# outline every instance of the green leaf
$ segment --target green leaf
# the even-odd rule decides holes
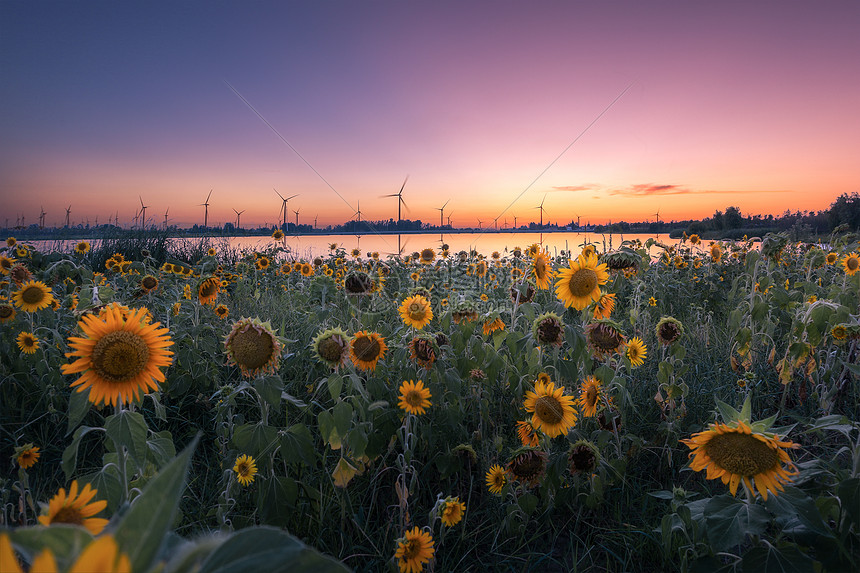
[[[298,485],[292,478],[283,476],[275,476],[260,481],[258,488],[258,505],[261,520],[267,524],[284,527],[288,525],[293,513],[298,495]]]
[[[272,573],[341,573],[350,571],[345,566],[305,545],[295,537],[275,529],[266,527],[251,527],[234,534],[213,552],[200,568],[199,573],[250,573],[264,571]]]
[[[330,394],[332,398],[332,400],[337,401],[340,397],[342,391],[343,385],[343,379],[340,375],[332,374],[327,380],[327,386]]]
[[[118,467],[114,464],[104,465],[99,471],[82,476],[79,480],[81,484],[89,483],[92,487],[98,491],[96,499],[107,501],[107,510],[110,515],[117,510],[121,502],[124,488]],[[108,454],[114,456],[116,454]]]
[[[742,562],[742,573],[811,573],[815,572],[813,560],[807,555],[794,546],[778,548],[764,541],[765,546],[753,548],[744,554]]]
[[[333,415],[335,426],[340,437],[344,437],[352,424],[353,410],[352,405],[346,402],[341,402],[336,404],[333,410]]]
[[[136,499],[117,525],[114,536],[121,549],[129,556],[132,571],[148,571],[153,562],[172,523],[185,485],[185,478],[192,454],[200,438],[196,437],[189,446],[178,455],[144,487],[142,494]]]
[[[299,423],[292,426],[280,435],[281,447],[281,454],[286,462],[293,462],[298,460],[311,467],[315,467],[317,460],[317,454],[314,445],[314,441],[309,429],[303,424]]]
[[[146,442],[147,428],[143,415],[138,412],[132,412],[128,410],[123,410],[116,414],[108,417],[105,422],[105,430],[116,446],[118,452],[121,446],[125,446],[138,468],[142,470],[146,461],[146,457],[148,450]]]
[[[235,428],[232,440],[234,444],[243,454],[247,454],[257,459],[261,458],[270,448],[276,442],[278,435],[277,429],[260,423],[240,425]]]
[[[705,523],[711,547],[716,551],[725,551],[741,544],[747,535],[758,535],[764,531],[770,519],[770,515],[762,506],[741,501],[729,495],[721,495],[713,498],[706,504],[704,512]]]
[[[168,463],[176,454],[175,446],[172,439],[170,431],[161,431],[163,432],[153,433],[147,441],[147,446],[149,449],[149,457],[157,467],[161,467]]]
[[[57,561],[58,568],[62,571],[71,566],[77,555],[95,538],[83,527],[61,524],[56,524],[49,527],[38,526],[36,527],[16,528],[7,531],[14,546],[24,554],[30,561],[45,549],[49,549]],[[7,570],[4,563],[3,571]]]
[[[81,439],[88,433],[94,430],[103,431],[102,428],[82,426],[75,430],[72,443],[64,450],[62,457],[62,468],[65,474],[67,480],[70,480],[76,469],[77,463],[77,456]]]
[[[281,394],[284,388],[284,384],[280,376],[275,375],[273,376],[267,376],[257,379],[253,382],[253,386],[263,400],[268,403],[278,412],[280,412],[281,402]]]
[[[860,531],[860,478],[851,478],[841,482],[837,490],[837,494],[840,500],[840,504],[854,524],[856,531]]]
[[[724,423],[729,423],[735,420],[741,419],[741,413],[731,406],[722,401],[718,399],[715,399],[717,407],[719,411]]]
[[[89,401],[89,389],[81,392],[77,391],[71,392],[69,399],[69,408],[68,415],[67,436],[81,422],[89,411],[91,405]]]
[[[526,493],[521,496],[518,501],[518,504],[523,511],[526,515],[530,515],[534,512],[536,508],[538,503],[538,499],[535,495],[530,493]]]

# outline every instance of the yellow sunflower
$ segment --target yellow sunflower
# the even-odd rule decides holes
[[[11,236],[6,239],[6,241],[7,247],[11,248],[16,246],[17,242],[16,238]]]
[[[28,469],[37,463],[41,455],[39,452],[40,448],[35,446],[31,443],[29,443],[16,449],[15,455],[18,466],[24,469]]]
[[[523,446],[530,447],[537,447],[539,444],[539,440],[534,427],[530,421],[517,421],[516,425],[518,436]]]
[[[424,564],[433,559],[435,551],[434,546],[434,542],[431,533],[421,531],[418,527],[414,527],[410,530],[407,530],[402,538],[398,539],[395,557],[397,559],[400,573],[421,573],[424,568]]]
[[[658,306],[657,305],[657,301],[655,297],[650,297],[648,302],[649,306],[654,307]]]
[[[826,256],[826,262],[828,265],[832,265],[836,263],[837,262],[839,258],[838,253],[834,252],[829,252]]]
[[[85,254],[91,250],[91,246],[89,242],[85,241],[79,241],[74,248],[74,252],[77,254]]]
[[[33,334],[23,330],[17,337],[17,344],[21,351],[27,354],[34,354],[39,346],[39,339]]]
[[[398,402],[398,406],[409,414],[419,415],[426,413],[426,409],[432,405],[430,401],[431,395],[430,390],[424,386],[421,380],[414,382],[411,380],[402,382],[399,390],[400,394]]]
[[[300,272],[303,277],[309,277],[314,275],[314,267],[310,264],[305,262],[301,264]]]
[[[626,348],[625,355],[634,367],[642,366],[647,355],[647,347],[641,338],[635,337],[626,341]]]
[[[598,407],[604,398],[603,390],[600,382],[596,377],[589,375],[583,381],[580,387],[580,395],[576,402],[583,416],[588,417],[593,417],[597,412]]]
[[[227,306],[223,304],[220,304],[215,307],[214,311],[217,316],[222,319],[226,319],[229,314],[229,310]]]
[[[830,332],[832,337],[838,341],[842,341],[846,339],[848,335],[848,331],[845,324],[838,324],[832,328]]]
[[[387,348],[384,337],[375,332],[359,331],[354,336],[350,342],[350,356],[353,363],[358,369],[374,371],[379,360],[384,357]]]
[[[258,472],[254,458],[248,455],[241,455],[236,460],[233,469],[237,480],[242,486],[246,486],[250,484],[254,481],[255,477]]]
[[[253,377],[260,374],[277,372],[283,345],[268,322],[263,322],[256,318],[242,318],[233,324],[231,331],[225,338],[225,352],[228,357],[228,363],[238,365],[244,377]]]
[[[544,290],[548,289],[554,275],[549,257],[544,253],[539,252],[533,257],[531,273],[534,277],[537,288]]]
[[[0,304],[0,323],[10,321],[14,319],[17,313],[12,305],[8,303],[4,302]]]
[[[496,331],[501,331],[505,330],[505,324],[500,318],[496,317],[496,318],[492,320],[488,320],[483,323],[483,334],[486,336],[491,334]]]
[[[198,286],[198,300],[201,305],[205,305],[214,304],[220,290],[220,281],[215,277],[209,277],[201,282]]]
[[[440,510],[440,516],[444,526],[451,527],[462,521],[466,508],[465,504],[459,500],[459,497],[447,497],[442,503]]]
[[[435,259],[435,251],[431,248],[425,248],[420,252],[419,261],[421,264],[428,265],[432,264]]]
[[[720,478],[724,484],[728,484],[731,494],[735,495],[741,479],[753,494],[757,488],[763,499],[767,501],[768,491],[776,495],[783,490],[783,483],[789,483],[798,472],[784,448],[795,448],[799,446],[791,442],[780,441],[778,436],[773,436],[753,430],[744,421],[740,420],[733,425],[716,423],[712,424],[708,430],[694,434],[690,439],[680,440],[691,448],[690,456],[694,458],[689,466],[696,471],[706,470],[706,479]],[[783,463],[788,464],[788,469],[783,467]]]
[[[843,260],[843,267],[847,275],[852,276],[860,269],[860,256],[856,253],[852,253],[845,256]]]
[[[34,312],[46,308],[52,304],[54,299],[50,288],[44,282],[31,280],[23,284],[19,290],[15,292],[12,298],[16,305],[24,311],[29,312]]]
[[[424,296],[420,295],[414,295],[405,299],[401,304],[399,308],[399,312],[404,323],[419,330],[424,328],[433,318],[433,312],[430,304]]]
[[[56,523],[79,525],[84,527],[93,535],[98,535],[108,523],[107,519],[91,517],[103,510],[107,505],[106,499],[89,503],[98,494],[97,490],[92,488],[90,484],[86,484],[79,493],[77,480],[73,480],[68,495],[63,487],[50,501],[48,505],[47,514],[38,517],[38,522],[46,527]]]
[[[609,280],[609,274],[605,263],[598,264],[597,256],[581,254],[576,260],[570,260],[570,268],[561,269],[558,273],[558,279],[555,284],[556,294],[566,307],[572,307],[578,310],[582,310],[593,301],[599,300],[601,293],[599,288]]]
[[[215,257],[217,254],[217,252],[215,248],[214,247],[210,247],[207,251],[207,256],[211,257]]]
[[[718,244],[713,244],[710,248],[710,252],[713,262],[720,262],[722,258],[722,247]]]
[[[616,302],[615,297],[616,297],[615,293],[603,293],[597,301],[594,311],[593,316],[596,319],[602,319],[609,318],[615,307]]]
[[[140,282],[140,286],[144,293],[147,293],[157,289],[159,284],[158,279],[152,275],[145,275]]]
[[[4,275],[8,274],[15,264],[16,259],[7,257],[4,255],[0,255],[0,272]]]
[[[535,428],[539,429],[551,438],[566,434],[576,424],[576,413],[572,406],[574,397],[564,395],[564,387],[555,388],[554,382],[545,383],[538,381],[535,386],[535,391],[530,391],[526,393],[524,404],[525,411],[533,413],[531,423]]]
[[[498,464],[494,464],[485,475],[486,484],[490,492],[497,495],[500,494],[505,485],[507,480],[506,476],[506,472],[504,468]]]
[[[536,243],[529,245],[526,250],[526,253],[528,257],[535,257],[541,250],[540,245]]]
[[[63,374],[82,373],[81,377],[70,385],[80,392],[89,389],[89,401],[95,404],[120,404],[138,399],[140,394],[159,389],[157,382],[165,382],[165,377],[160,367],[172,364],[172,352],[166,349],[173,344],[167,328],[159,328],[161,323],[146,324],[145,317],[148,312],[146,308],[131,310],[126,317],[118,306],[109,306],[102,312],[103,316],[85,315],[77,324],[86,337],[70,337],[69,342],[74,351],[66,354],[66,358],[77,357],[75,362],[60,366]]]

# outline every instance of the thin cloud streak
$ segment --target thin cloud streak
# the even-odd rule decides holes
[[[664,196],[671,195],[702,195],[725,194],[749,194],[772,193],[791,193],[794,191],[788,190],[721,190],[693,189],[679,185],[669,184],[637,184],[628,188],[614,189],[608,191],[608,194],[614,196],[618,195],[632,197]]]

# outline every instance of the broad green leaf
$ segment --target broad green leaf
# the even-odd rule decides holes
[[[721,495],[713,498],[706,504],[704,512],[705,523],[711,547],[716,551],[724,551],[737,546],[741,544],[747,535],[758,535],[764,531],[770,519],[770,515],[762,506],[745,502],[728,495]]]
[[[723,423],[729,423],[735,420],[741,419],[741,413],[731,406],[722,401],[718,399],[715,399],[717,407],[723,420]]]
[[[352,423],[353,409],[352,405],[346,402],[340,402],[333,408],[333,415],[335,426],[339,436],[342,438],[346,435]]]
[[[793,546],[782,548],[777,548],[765,542],[764,546],[755,547],[744,554],[742,562],[742,573],[813,573],[815,569],[813,560],[805,553]]]
[[[123,410],[116,414],[108,417],[105,422],[105,430],[116,446],[118,452],[121,446],[125,446],[139,469],[143,469],[148,449],[146,444],[147,428],[143,415],[138,412],[132,412],[128,410]]]
[[[340,397],[342,391],[343,385],[343,378],[339,375],[333,374],[327,378],[327,386],[330,394],[332,398],[332,400],[337,401]]]
[[[298,496],[298,485],[292,478],[284,476],[275,476],[258,481],[258,505],[260,518],[265,523],[271,525],[285,527],[289,524]]]
[[[71,525],[59,524],[48,527],[40,526],[10,529],[9,533],[12,544],[30,560],[45,549],[49,549],[54,556],[61,571],[66,570],[74,561],[76,557],[94,538],[85,528]],[[2,570],[6,571],[5,564]]]
[[[786,486],[784,491],[777,495],[770,495],[765,505],[776,517],[777,523],[781,525],[781,530],[796,534],[804,532],[809,532],[822,536],[831,537],[832,533],[830,529],[823,521],[815,501],[798,488],[791,486]]]
[[[124,488],[119,470],[114,462],[103,467],[98,471],[83,476],[79,479],[80,485],[88,483],[98,491],[96,499],[107,501],[106,511],[111,514],[117,510],[122,500],[123,492]],[[116,454],[107,454],[114,456]]]
[[[841,482],[837,490],[837,494],[844,510],[854,524],[855,528],[855,532],[860,530],[860,478],[851,478]]]
[[[280,412],[281,402],[281,394],[284,388],[283,380],[277,375],[267,376],[254,380],[253,386],[263,400],[268,403],[274,408],[276,412]]]
[[[114,536],[120,547],[129,557],[133,571],[148,571],[153,562],[172,523],[185,485],[185,477],[190,460],[199,438],[195,438],[189,446],[179,454],[152,479],[147,484],[117,525]]]
[[[240,425],[235,428],[232,441],[240,452],[250,455],[258,460],[273,447],[277,440],[278,434],[277,429],[260,423]]]
[[[284,460],[288,462],[294,462],[299,461],[311,467],[315,467],[318,457],[313,438],[308,428],[303,424],[295,424],[280,434],[281,454]]]
[[[83,426],[75,430],[72,442],[64,451],[62,457],[62,468],[65,474],[67,481],[71,479],[77,467],[77,456],[81,440],[88,433],[94,430],[103,432],[103,428],[98,428]]]
[[[176,454],[175,446],[172,439],[170,431],[161,431],[163,432],[153,433],[147,441],[147,446],[149,450],[149,457],[154,462],[157,467],[161,467],[168,463]]]
[[[518,501],[518,504],[522,510],[526,515],[530,515],[534,512],[537,507],[538,499],[535,495],[530,493],[526,493],[521,496]]]
[[[84,391],[72,391],[69,398],[69,405],[67,431],[67,435],[72,432],[75,427],[81,422],[89,411],[91,406],[89,399],[89,388]]]

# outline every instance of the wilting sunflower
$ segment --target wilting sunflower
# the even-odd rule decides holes
[[[244,377],[252,377],[265,373],[272,373],[277,371],[283,345],[268,322],[263,322],[256,318],[242,318],[233,324],[231,331],[225,338],[225,351],[228,357],[228,363],[238,365]]]
[[[431,248],[425,248],[420,252],[419,261],[421,264],[428,265],[432,264],[435,259],[435,251]]]
[[[39,346],[39,339],[33,334],[23,330],[17,337],[17,345],[21,351],[27,354],[34,354]]]
[[[605,396],[600,381],[594,376],[590,375],[585,378],[580,386],[580,396],[575,402],[583,416],[588,417],[594,416],[597,412],[598,407],[605,398]]]
[[[384,337],[375,332],[359,331],[354,336],[350,342],[350,356],[354,365],[360,369],[374,371],[379,360],[384,357],[387,348]]]
[[[422,531],[416,526],[411,529],[406,531],[403,537],[397,540],[397,548],[395,554],[395,558],[397,559],[400,573],[422,573],[425,564],[432,560],[435,552],[433,539],[431,533]]]
[[[345,363],[349,355],[350,343],[350,338],[348,334],[339,328],[333,328],[319,332],[312,342],[311,346],[316,357],[331,368],[337,369]]]
[[[541,315],[534,320],[532,327],[533,336],[540,346],[546,345],[561,346],[563,342],[564,327],[559,316],[553,312],[548,312]]]
[[[486,337],[496,331],[505,331],[505,325],[501,318],[497,317],[491,320],[486,320],[483,324],[483,333]]]
[[[720,478],[724,484],[728,484],[731,494],[735,495],[741,479],[753,494],[756,487],[766,501],[769,492],[777,495],[798,471],[783,448],[795,448],[799,446],[791,442],[780,441],[779,437],[754,430],[741,419],[731,424],[713,423],[708,430],[694,434],[690,439],[680,440],[691,448],[690,456],[694,458],[689,466],[696,471],[706,470],[706,479]],[[783,467],[783,463],[788,464],[788,469]]]
[[[530,421],[517,421],[516,426],[518,436],[523,446],[532,447],[537,447],[539,444],[539,439],[534,427]]]
[[[580,440],[572,445],[568,455],[569,468],[570,474],[575,475],[580,473],[587,474],[592,474],[595,470],[600,459],[600,453],[596,446],[587,440]]]
[[[89,401],[95,404],[120,404],[138,399],[141,393],[159,389],[157,382],[165,382],[165,377],[160,367],[172,364],[172,352],[166,349],[172,345],[167,328],[160,328],[160,323],[147,324],[144,318],[148,310],[144,308],[132,310],[126,317],[118,306],[110,306],[103,310],[101,317],[89,314],[83,316],[77,325],[86,337],[70,337],[69,342],[74,351],[66,354],[66,358],[77,357],[75,362],[60,367],[63,374],[84,373],[70,386],[81,392],[89,388]]]
[[[77,254],[85,254],[91,250],[91,246],[89,242],[85,241],[79,241],[75,246],[73,251]]]
[[[531,424],[551,438],[566,434],[576,424],[576,413],[572,406],[574,397],[564,395],[564,387],[555,388],[554,383],[537,381],[534,391],[528,391],[525,396],[524,405],[525,410],[532,413]]]
[[[507,463],[507,472],[515,479],[530,486],[534,486],[538,484],[545,473],[547,465],[548,455],[546,452],[537,449],[527,448],[519,448],[515,456]]]
[[[44,283],[40,281],[29,281],[22,285],[20,289],[15,292],[12,298],[16,305],[24,311],[29,312],[34,312],[46,308],[52,304],[54,299],[50,288]]]
[[[424,296],[418,295],[414,295],[405,299],[401,304],[399,308],[399,312],[404,323],[419,330],[424,328],[433,318],[433,312],[430,304]]]
[[[447,497],[442,503],[440,509],[440,517],[444,526],[451,527],[460,522],[463,518],[466,508],[465,503],[461,502],[458,497]]]
[[[147,293],[157,289],[159,284],[158,280],[155,276],[151,275],[145,275],[140,282],[140,286],[144,293]]]
[[[358,296],[370,294],[372,292],[374,285],[373,281],[368,274],[360,271],[351,271],[344,277],[344,292],[349,296]]]
[[[214,308],[214,312],[218,317],[222,319],[226,319],[229,315],[229,310],[227,306],[223,304],[219,304]]]
[[[235,472],[237,481],[243,486],[247,486],[253,482],[258,472],[254,458],[248,455],[242,455],[237,458],[233,467],[233,471]]]
[[[10,321],[14,319],[16,315],[16,311],[12,305],[6,302],[2,302],[0,305],[0,323]]]
[[[593,315],[594,319],[602,319],[609,318],[615,307],[616,302],[615,297],[616,297],[615,293],[604,293],[599,298],[596,303]]]
[[[107,519],[91,517],[104,509],[108,505],[106,500],[97,501],[90,503],[93,498],[98,494],[97,490],[92,488],[90,484],[86,484],[80,492],[78,492],[78,483],[75,479],[71,485],[67,496],[65,488],[60,488],[59,492],[51,499],[48,505],[47,514],[39,516],[37,521],[46,527],[56,523],[79,525],[84,527],[93,535],[98,535],[108,523]]]
[[[585,329],[586,339],[589,348],[593,355],[599,359],[609,356],[616,352],[619,352],[625,341],[624,336],[616,323],[608,320],[603,320],[590,323]]]
[[[581,254],[575,261],[571,259],[569,268],[562,269],[557,273],[558,279],[555,284],[556,294],[566,307],[572,307],[578,310],[582,310],[593,301],[599,300],[601,294],[599,286],[606,283],[609,278],[606,264],[598,264],[597,256]]]
[[[643,341],[638,337],[634,337],[626,342],[626,348],[625,355],[634,367],[642,366],[647,355],[647,347]]]
[[[408,344],[411,359],[429,371],[437,358],[435,346],[435,339],[431,336],[422,335],[414,337]]]
[[[684,331],[682,323],[673,317],[669,316],[660,319],[657,324],[655,330],[657,340],[662,344],[666,346],[674,343],[683,335]]]
[[[549,257],[544,253],[539,252],[533,257],[531,272],[534,278],[536,287],[541,290],[545,290],[549,288],[552,279],[554,275]]]
[[[497,495],[500,494],[507,482],[506,471],[503,467],[497,464],[494,464],[485,475],[485,482],[490,492]]]
[[[39,452],[40,448],[35,446],[31,443],[28,443],[20,447],[16,448],[15,454],[15,458],[19,467],[23,469],[28,469],[37,463],[41,455]]]
[[[424,386],[421,380],[414,382],[411,380],[402,382],[399,390],[400,394],[398,402],[398,406],[409,414],[420,415],[426,413],[426,409],[432,405],[430,401],[431,395],[430,390]]]
[[[843,260],[843,267],[847,275],[852,276],[860,269],[860,256],[856,253],[852,253],[845,256]]]
[[[205,305],[214,304],[220,290],[220,280],[216,277],[210,277],[200,282],[197,290],[198,300],[201,305]]]

